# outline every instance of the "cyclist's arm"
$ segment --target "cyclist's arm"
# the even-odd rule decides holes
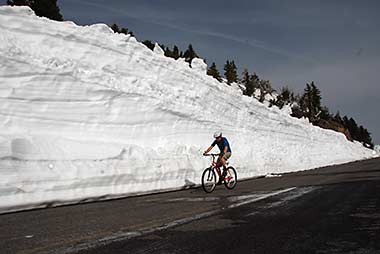
[[[204,154],[206,154],[211,151],[214,146],[211,145],[208,149],[204,151]]]
[[[206,154],[212,150],[213,148],[217,143],[215,140],[205,152],[204,150],[204,154]]]

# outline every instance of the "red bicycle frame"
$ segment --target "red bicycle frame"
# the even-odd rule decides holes
[[[208,154],[204,156],[206,156],[209,155],[207,156],[212,156],[213,158],[212,165],[211,163],[211,168],[215,169],[215,170],[220,178],[222,175],[220,168],[223,165],[219,162],[221,161],[215,161],[215,158],[218,156],[220,156],[220,154]]]

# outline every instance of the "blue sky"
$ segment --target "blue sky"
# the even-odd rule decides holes
[[[65,20],[71,20],[79,24],[105,23],[109,24],[116,23],[133,31],[139,41],[149,39],[170,46],[175,44],[184,50],[190,42],[198,54],[206,59],[208,63],[215,62],[221,73],[226,59],[235,60],[240,74],[245,67],[251,72],[255,72],[262,78],[271,80],[276,89],[286,84],[300,94],[308,81],[314,81],[322,92],[323,102],[332,112],[340,111],[342,115],[348,114],[369,130],[375,143],[380,144],[380,121],[378,110],[380,106],[380,83],[377,77],[380,69],[380,35],[378,31],[380,26],[380,0],[326,0],[322,1],[300,0],[268,0],[264,1],[248,0],[225,1],[221,0],[202,0],[184,1],[162,0],[57,0]],[[5,0],[0,0],[3,5]]]

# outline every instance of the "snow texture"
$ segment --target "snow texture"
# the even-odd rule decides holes
[[[380,145],[375,145],[374,149],[375,153],[380,154]]]
[[[182,59],[175,60],[164,56],[157,44],[153,52],[129,35],[115,33],[106,25],[79,26],[71,22],[58,22],[35,16],[32,10],[27,7],[14,7],[2,6],[0,10],[0,83],[0,213],[33,208],[111,198],[187,187],[199,184],[202,171],[210,164],[209,158],[202,157],[203,151],[211,144],[213,131],[221,129],[230,142],[233,152],[230,163],[236,167],[240,179],[266,174],[302,170],[372,157],[372,152],[358,143],[348,142],[343,134],[314,127],[305,119],[297,119],[289,116],[289,109],[268,108],[253,98],[243,96],[237,85],[227,86],[206,75],[206,66],[202,59],[192,60],[191,67]]]

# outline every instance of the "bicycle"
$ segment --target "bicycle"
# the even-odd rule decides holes
[[[237,176],[236,171],[232,166],[228,166],[226,170],[223,170],[223,174],[220,168],[222,165],[216,161],[216,158],[221,155],[219,154],[206,154],[203,156],[212,156],[212,162],[211,166],[205,169],[202,175],[202,184],[203,190],[207,193],[211,193],[215,189],[217,184],[223,182],[226,188],[230,190],[234,188],[236,188],[235,187],[237,183]],[[217,174],[218,176],[218,183],[217,180]]]

